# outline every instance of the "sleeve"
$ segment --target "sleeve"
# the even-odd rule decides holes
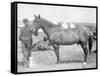
[[[22,34],[22,28],[20,28],[19,35],[19,40],[21,40]]]

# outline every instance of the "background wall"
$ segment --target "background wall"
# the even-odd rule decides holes
[[[10,32],[11,28],[10,30],[10,24],[11,26],[10,21],[11,21],[10,18],[11,18],[10,11],[10,3],[15,0],[2,0],[0,3],[0,27],[1,25],[0,30],[0,36],[1,34],[0,41],[0,76],[4,76],[2,75],[8,76],[12,76],[14,75],[10,73],[10,34],[11,36]],[[65,75],[70,76],[76,76],[74,75],[81,76],[79,75],[84,76],[89,76],[87,75],[91,76],[95,76],[93,75],[98,76],[99,74],[100,68],[98,70],[94,70],[78,71],[71,71],[59,72],[47,73],[31,74],[27,74],[24,76],[59,76],[63,75],[61,76],[67,76]],[[100,7],[100,2],[99,2],[100,0],[42,0],[44,1],[38,0],[31,0],[29,1],[31,2],[38,2],[53,3],[68,4],[83,5],[94,5]],[[99,29],[99,24],[100,24],[98,21],[98,27]],[[97,10],[99,10],[98,13],[100,12],[100,8]],[[30,0],[24,0],[24,1],[28,1]],[[100,14],[98,16],[100,19]],[[97,36],[100,37],[100,34]],[[98,57],[100,58],[100,54]],[[99,52],[100,47],[98,50]],[[100,64],[98,64],[99,66],[100,67]],[[100,53],[100,52],[98,53],[99,55]],[[100,43],[99,44],[100,46]],[[100,63],[100,60],[99,61]]]

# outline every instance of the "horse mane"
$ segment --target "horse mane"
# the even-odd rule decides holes
[[[51,28],[51,27],[55,27],[57,25],[55,24],[54,23],[43,18],[39,18],[42,19],[40,20],[46,23],[47,25],[47,26]]]

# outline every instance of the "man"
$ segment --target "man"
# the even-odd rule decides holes
[[[22,58],[24,58],[23,61],[24,65],[27,65],[28,67],[29,62],[29,58],[31,55],[32,41],[32,34],[30,28],[30,24],[28,20],[29,19],[23,19],[23,23],[26,25],[22,28],[21,29],[19,36],[19,38],[22,44],[22,52],[24,57]]]

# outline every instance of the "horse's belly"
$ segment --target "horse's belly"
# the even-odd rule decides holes
[[[64,32],[59,32],[61,33],[56,33],[51,36],[51,41],[52,39],[54,43],[61,45],[69,45],[77,43],[79,39],[77,38],[79,38],[78,35],[72,33]]]
[[[61,37],[55,37],[53,41],[55,43],[61,45],[69,45],[74,44],[78,42],[78,41],[79,40],[74,37],[69,37],[65,36],[67,37],[59,36]]]
[[[69,34],[64,34],[62,35],[62,39],[67,41],[68,42],[72,42],[70,41],[74,42],[72,41],[77,41],[79,37],[78,36],[77,34],[71,34],[73,33]]]
[[[67,41],[67,40],[63,42],[62,41],[62,45],[69,45],[76,44],[78,41],[77,40],[73,41],[74,40]]]
[[[77,39],[71,38],[67,39],[67,37],[65,40],[65,37],[62,41],[63,46],[65,44],[66,45],[70,44],[69,45],[77,43],[79,41]]]

